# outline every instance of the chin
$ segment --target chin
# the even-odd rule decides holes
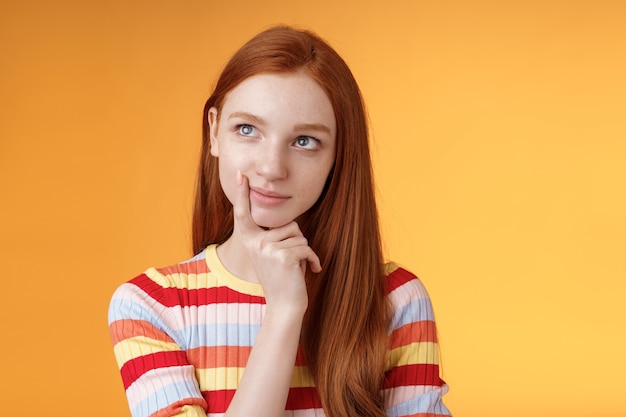
[[[280,227],[290,223],[293,219],[290,220],[277,218],[269,218],[266,216],[256,216],[252,215],[253,219],[256,224],[260,227],[267,229],[271,229]]]

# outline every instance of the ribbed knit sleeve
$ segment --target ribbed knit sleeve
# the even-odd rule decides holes
[[[426,290],[420,281],[411,273],[393,264],[387,264],[387,285],[391,304],[394,310],[390,331],[391,347],[388,357],[387,371],[385,376],[384,391],[385,404],[387,415],[391,417],[430,417],[451,415],[442,401],[443,395],[448,391],[448,387],[440,377],[437,334],[431,302]]]
[[[109,326],[115,354],[131,411],[132,417],[162,417],[169,416],[206,417],[207,404],[200,391],[193,366],[188,363],[186,355],[181,346],[181,326],[173,317],[167,305],[167,288],[146,274],[142,274],[129,282],[121,285],[113,295],[109,309]],[[155,270],[151,270],[153,276],[158,276]]]

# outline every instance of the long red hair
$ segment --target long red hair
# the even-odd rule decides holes
[[[300,226],[310,245],[322,261],[323,271],[319,274],[308,274],[306,278],[310,303],[303,324],[302,341],[307,360],[326,414],[330,417],[385,416],[381,391],[388,348],[387,337],[390,316],[385,289],[383,260],[371,165],[367,120],[363,102],[357,83],[345,62],[326,42],[311,32],[282,26],[269,29],[257,35],[236,52],[224,69],[211,96],[205,104],[203,119],[203,139],[193,218],[193,247],[195,254],[211,243],[223,243],[233,232],[232,206],[221,189],[216,158],[210,155],[208,112],[211,107],[221,109],[227,93],[248,77],[262,73],[279,73],[303,71],[317,81],[329,97],[334,110],[337,126],[336,160],[319,199],[306,215]]]

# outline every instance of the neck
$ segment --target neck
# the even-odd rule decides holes
[[[220,260],[224,266],[230,273],[239,278],[248,282],[259,283],[252,264],[249,258],[246,254],[246,249],[243,242],[234,232],[225,242],[217,247],[217,253]]]

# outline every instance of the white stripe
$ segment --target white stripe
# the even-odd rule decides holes
[[[154,394],[154,392],[165,386],[178,382],[196,380],[193,366],[189,365],[187,366],[180,366],[164,368],[159,368],[151,370],[145,373],[135,381],[127,388],[126,393],[129,403],[130,409],[134,409],[140,402]]]

